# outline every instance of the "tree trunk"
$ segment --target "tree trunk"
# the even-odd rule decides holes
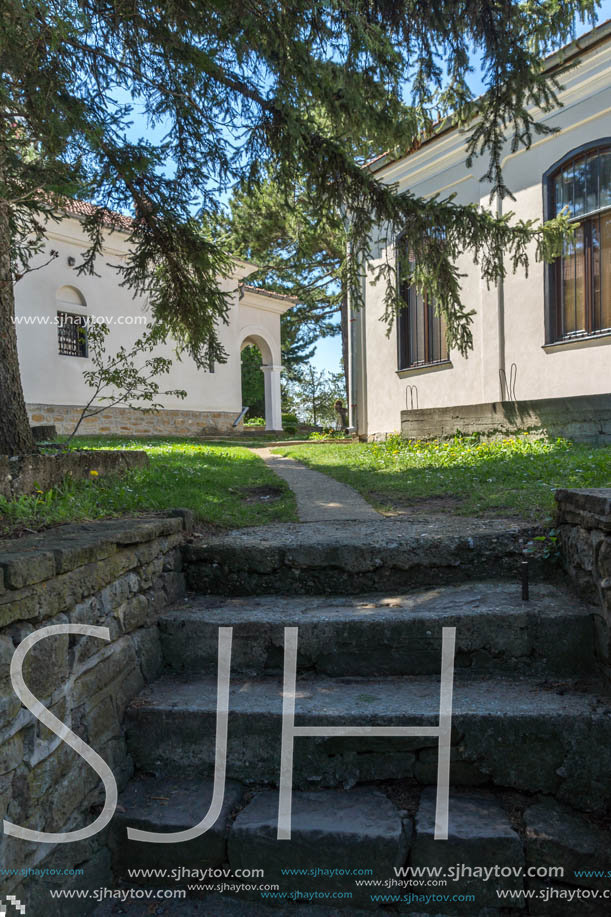
[[[340,319],[342,346],[342,366],[343,370],[346,395],[346,403],[348,403],[350,390],[349,385],[349,369],[348,346],[349,323],[348,320],[348,302],[347,293],[344,291],[340,308]]]
[[[0,200],[0,455],[14,455],[32,453],[37,451],[31,430],[22,388],[17,349],[16,326],[14,322],[14,292],[10,258],[10,226],[8,205]]]

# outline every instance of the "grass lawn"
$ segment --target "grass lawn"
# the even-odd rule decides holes
[[[130,439],[81,437],[76,441],[75,447],[110,449],[145,449],[150,457],[150,468],[130,472],[123,476],[109,476],[86,481],[67,482],[44,494],[24,496],[10,502],[0,496],[0,537],[61,523],[124,515],[131,515],[180,507],[192,508],[199,523],[225,528],[296,520],[295,499],[288,487],[256,457],[241,445],[222,443],[204,443],[177,438]]]
[[[611,487],[611,448],[570,443],[566,440],[532,440],[522,434],[508,439],[486,442],[473,437],[456,438],[447,442],[410,442],[394,437],[382,443],[369,443],[284,447],[273,450],[293,457],[352,486],[380,511],[431,511],[475,515],[516,516],[527,520],[548,521],[552,516],[554,504],[553,493],[557,487]]]

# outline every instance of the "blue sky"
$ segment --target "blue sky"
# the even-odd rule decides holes
[[[338,333],[335,337],[322,339],[318,344],[312,361],[317,370],[324,369],[333,372],[339,371],[341,354],[341,341]],[[162,124],[153,129],[148,126],[144,117],[140,115],[135,107],[133,114],[133,127],[131,133],[136,137],[144,135],[154,142],[160,140],[165,132]],[[598,20],[600,24],[611,17],[611,0],[603,0],[599,7]],[[478,73],[476,69],[470,81],[475,93],[479,93],[484,88]],[[578,36],[590,30],[590,25],[578,27]],[[126,92],[125,99],[117,99],[121,101],[128,101],[129,97]]]

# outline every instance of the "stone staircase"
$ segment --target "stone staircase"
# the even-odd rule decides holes
[[[265,878],[256,881],[302,897],[271,900],[254,888],[243,890],[235,903],[229,889],[221,897],[204,888],[189,895],[203,898],[203,913],[247,915],[272,914],[398,913],[489,915],[520,912],[535,915],[604,914],[603,901],[500,899],[496,891],[585,888],[593,881],[573,876],[574,870],[607,868],[611,845],[604,821],[611,797],[611,708],[596,679],[592,612],[559,583],[533,582],[530,602],[521,601],[518,567],[526,531],[485,528],[441,536],[387,523],[369,531],[349,526],[298,526],[253,530],[187,549],[187,580],[195,592],[160,618],[164,671],[128,708],[125,730],[137,773],[121,796],[110,839],[116,877],[133,884],[130,868],[265,869]],[[283,695],[284,628],[298,628],[296,726],[418,726],[425,730],[439,722],[442,628],[456,628],[448,841],[434,840],[438,739],[433,736],[338,735],[294,739],[292,840],[276,840]],[[189,843],[166,845],[128,841],[126,827],[169,833],[191,827],[206,815],[211,801],[215,756],[218,628],[233,627],[226,789],[222,812],[213,829]],[[457,864],[506,870],[488,881],[468,875],[427,886],[396,875],[393,868],[435,866],[445,871]],[[566,873],[549,884],[526,869],[562,865]],[[381,887],[357,885],[356,870],[373,870],[364,878],[389,881]],[[173,888],[166,877],[140,881]],[[247,883],[248,879],[216,878],[205,882]],[[281,870],[310,870],[292,877]]]

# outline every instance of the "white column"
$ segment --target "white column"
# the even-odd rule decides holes
[[[282,370],[282,365],[264,364],[261,368],[264,376],[265,410],[266,430],[275,431],[282,431],[281,389],[281,379],[280,374]]]

